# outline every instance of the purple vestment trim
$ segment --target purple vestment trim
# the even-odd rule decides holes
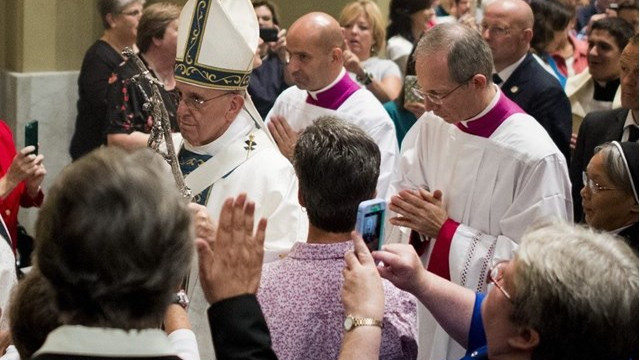
[[[360,86],[352,80],[346,71],[341,80],[336,83],[333,87],[323,92],[315,94],[317,95],[317,101],[310,95],[307,96],[306,102],[310,104],[329,109],[336,110],[355,92],[360,89]]]
[[[527,113],[515,103],[504,95],[505,94],[500,90],[500,98],[494,107],[481,117],[472,121],[467,122],[467,126],[466,126],[460,122],[456,123],[457,127],[464,132],[469,134],[487,138],[489,138],[498,127],[509,117],[514,114],[521,113]]]

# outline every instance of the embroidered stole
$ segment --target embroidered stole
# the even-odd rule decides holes
[[[203,164],[213,156],[205,154],[197,154],[188,150],[183,147],[180,151],[178,157],[180,167],[181,171],[185,177],[198,167]],[[192,201],[204,206],[208,199],[211,189],[211,185],[204,190],[193,197]]]
[[[213,186],[218,180],[223,179],[230,175],[233,171],[257,153],[267,148],[271,142],[266,132],[260,129],[253,128],[250,132],[242,138],[235,141],[230,144],[223,150],[214,157],[207,155],[199,155],[187,150],[183,147],[180,152],[179,157],[179,161],[181,169],[185,177],[185,182],[195,195],[193,201],[201,205],[206,206]]]

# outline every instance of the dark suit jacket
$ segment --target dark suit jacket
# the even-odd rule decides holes
[[[572,129],[572,116],[570,103],[559,81],[545,70],[536,61],[530,53],[524,59],[502,86],[502,90],[506,96],[516,103],[526,112],[533,117],[542,125],[569,163],[570,157],[570,150],[569,146]]]
[[[592,112],[586,115],[579,129],[576,145],[570,167],[570,177],[572,184],[572,192],[574,211],[574,221],[579,222],[583,220],[583,215],[580,192],[583,186],[582,181],[582,173],[586,168],[594,152],[595,147],[609,141],[615,140],[620,141],[622,137],[624,125],[629,110],[625,109],[615,109],[609,110]]]
[[[243,295],[222,300],[211,305],[208,311],[208,316],[217,360],[232,360],[236,359],[257,360],[278,360],[271,346],[271,339],[267,324],[255,295]]]

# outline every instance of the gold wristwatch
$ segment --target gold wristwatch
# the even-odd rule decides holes
[[[346,316],[344,323],[344,327],[345,331],[350,331],[355,328],[361,326],[375,326],[383,328],[383,323],[381,320],[377,320],[372,318],[362,318],[354,316],[350,314]]]

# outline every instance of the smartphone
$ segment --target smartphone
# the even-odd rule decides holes
[[[361,234],[370,251],[379,250],[381,246],[384,232],[384,227],[386,204],[385,200],[381,199],[372,199],[361,202],[358,208],[356,224],[356,231]]]
[[[260,38],[262,38],[264,42],[274,42],[278,40],[278,34],[279,30],[276,28],[260,28],[259,30],[259,34]]]
[[[412,89],[416,86],[417,82],[417,77],[414,75],[406,75],[404,83],[404,104],[415,103],[423,103],[414,93]]]
[[[36,119],[25,124],[25,147],[31,145],[35,146],[35,150],[31,154],[38,155],[38,122]]]

